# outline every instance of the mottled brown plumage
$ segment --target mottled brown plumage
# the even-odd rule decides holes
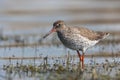
[[[68,27],[73,31],[75,32],[73,33],[79,34],[84,37],[88,38],[90,40],[99,40],[105,38],[103,37],[109,34],[105,32],[99,32],[93,31],[83,27]]]
[[[84,54],[87,49],[93,46],[101,40],[105,38],[105,37],[109,35],[109,33],[101,32],[93,31],[83,27],[70,27],[65,25],[64,21],[60,20],[57,21],[53,23],[53,27],[51,31],[42,38],[45,38],[46,37],[53,32],[57,32],[59,38],[64,45],[69,48],[77,51],[78,55],[80,59],[81,62],[82,60],[82,67],[83,69],[84,59]],[[80,54],[79,51],[82,51],[83,55]]]

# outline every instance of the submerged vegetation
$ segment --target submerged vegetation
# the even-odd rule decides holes
[[[58,57],[55,58],[43,57],[41,55],[41,59],[33,59],[33,62],[31,63],[24,64],[23,60],[22,63],[17,60],[16,63],[12,63],[12,60],[9,60],[9,64],[4,64],[2,68],[2,71],[4,71],[6,75],[5,77],[6,79],[7,80],[23,79],[32,78],[39,80],[56,80],[118,80],[120,79],[119,74],[120,76],[120,61],[115,61],[111,62],[107,59],[102,63],[96,62],[93,58],[90,58],[90,63],[89,61],[86,65],[85,63],[85,67],[84,71],[81,70],[79,60],[76,59],[75,56],[71,56],[69,53],[66,57],[62,58]]]

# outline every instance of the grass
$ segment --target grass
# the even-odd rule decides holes
[[[55,79],[60,80],[114,80],[112,79],[117,80],[119,80],[120,78],[120,73],[118,73],[120,65],[119,63],[113,62],[109,62],[109,60],[105,60],[104,65],[103,63],[99,64],[96,64],[92,65],[88,63],[89,64],[85,64],[85,68],[84,71],[81,71],[80,64],[79,66],[79,61],[75,62],[73,58],[73,56],[72,56],[68,53],[67,57],[66,58],[60,57],[56,59],[57,58],[52,59],[48,57],[42,57],[41,60],[42,62],[38,64],[38,62],[36,65],[33,58],[33,64],[27,63],[29,64],[25,64],[16,62],[16,64],[12,64],[12,63],[3,65],[3,68],[2,68],[5,73],[6,71],[6,77],[9,77],[13,79],[14,80],[16,77],[22,80],[22,79],[27,78],[29,79],[34,77],[34,78],[42,80],[57,80]],[[113,70],[115,71],[115,74],[111,74],[114,75],[116,75],[112,77],[109,73],[112,73]],[[49,61],[52,60],[55,62],[51,64]],[[114,65],[112,68],[111,65]],[[74,62],[76,63],[71,63]],[[112,70],[110,70],[111,68]],[[114,70],[115,69],[117,70]]]

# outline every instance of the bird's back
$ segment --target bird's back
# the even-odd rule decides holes
[[[105,37],[106,34],[107,36],[107,33],[101,32],[96,32],[83,27],[67,27],[67,28],[62,30],[56,33],[58,33],[58,36],[61,41],[66,47],[76,50],[80,50],[84,51],[88,48],[95,45],[97,42]]]
[[[97,31],[90,30],[86,28],[82,27],[69,27],[74,34],[79,34],[84,37],[88,38],[90,40],[99,40],[104,38],[109,35],[109,33]]]

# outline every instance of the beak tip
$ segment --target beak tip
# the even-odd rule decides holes
[[[56,32],[55,31],[53,28],[52,30],[41,38],[42,41],[44,39],[51,34],[52,32]]]

